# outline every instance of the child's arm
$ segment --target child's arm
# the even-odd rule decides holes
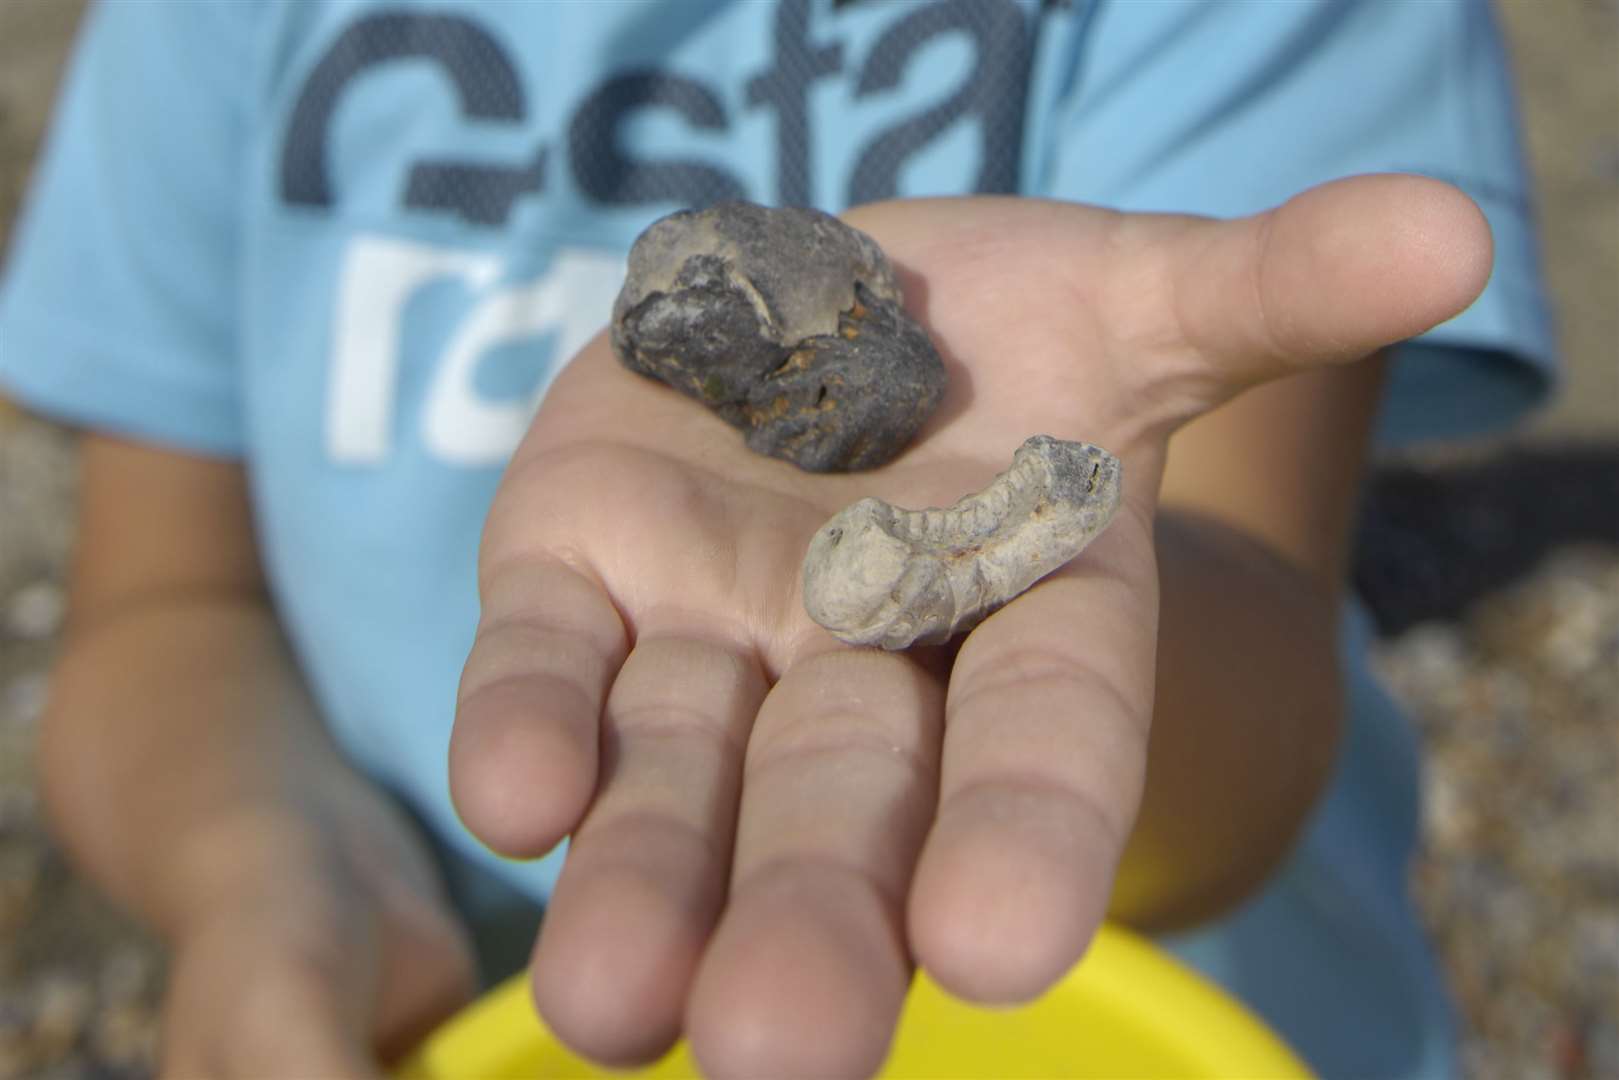
[[[165,1026],[165,1071],[171,1074],[227,1076],[244,1069],[289,1075],[367,1075],[374,1071],[372,1044],[398,1051],[471,991],[469,958],[459,930],[447,914],[426,854],[390,805],[340,759],[301,682],[266,597],[241,467],[91,435],[84,440],[81,519],[64,649],[55,674],[42,737],[42,783],[56,831],[94,878],[159,930],[176,949]],[[408,953],[417,966],[410,980],[378,977]]]
[[[1256,388],[1182,429],[1172,438],[1156,527],[1160,591],[1157,685],[1144,799],[1119,871],[1112,903],[1115,917],[1152,928],[1181,926],[1209,917],[1259,888],[1288,849],[1327,780],[1334,759],[1342,704],[1337,669],[1337,626],[1353,521],[1371,428],[1384,379],[1385,360],[1380,356],[1349,367],[1313,372]]]

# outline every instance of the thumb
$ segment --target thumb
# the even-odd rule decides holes
[[[470,936],[444,907],[416,894],[397,889],[385,896],[381,946],[381,965],[372,1031],[374,1044],[383,1062],[394,1063],[414,1048],[438,1026],[470,1002],[477,990],[477,973]]]
[[[260,985],[252,997],[265,1011],[239,1028],[242,1039],[223,1049],[227,1075],[295,1076],[379,1079],[383,1075],[360,1023],[356,1023],[353,995],[342,979],[332,978],[315,968],[294,963],[268,965],[253,978]]]
[[[1421,333],[1461,312],[1479,296],[1488,281],[1493,259],[1492,235],[1481,211],[1464,193],[1447,184],[1416,175],[1359,176],[1310,189],[1269,212],[1238,220],[1202,222],[1181,236],[1168,271],[1185,341],[1228,391],[1314,366],[1358,360],[1386,346]]]
[[[377,1077],[381,1075],[365,1039],[364,1007],[352,986],[355,963],[335,950],[312,953],[255,938],[253,925],[219,923],[178,942],[165,1004],[162,1076],[179,1078],[201,1076],[318,1076],[338,1078]]]

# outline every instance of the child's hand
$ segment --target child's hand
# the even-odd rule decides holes
[[[231,823],[210,831],[207,851],[190,851],[187,868],[201,880],[218,882],[216,890],[199,889],[197,905],[176,929],[165,1015],[163,1075],[176,1078],[268,1076],[341,1078],[382,1076],[380,1064],[400,1055],[470,998],[474,985],[470,952],[463,933],[432,885],[416,841],[375,797],[369,794],[326,827],[292,813]]]
[[[884,204],[852,214],[907,273],[907,298],[945,355],[952,382],[939,414],[899,461],[867,474],[816,477],[744,450],[739,434],[675,391],[623,371],[600,338],[561,375],[507,474],[486,530],[481,566],[484,618],[465,670],[452,750],[452,786],[463,819],[486,843],[513,855],[538,855],[570,833],[574,843],[536,950],[535,995],[548,1021],[572,1046],[611,1062],[648,1059],[685,1031],[705,1069],[720,1075],[860,1074],[880,1064],[915,962],[967,999],[1008,1003],[1038,994],[1078,959],[1104,912],[1113,875],[1140,801],[1153,699],[1157,600],[1152,521],[1169,432],[1249,385],[1320,364],[1349,362],[1453,315],[1480,290],[1490,262],[1487,231],[1475,208],[1450,188],[1413,178],[1370,178],[1321,188],[1266,216],[1229,223],[1118,214],[1033,200],[973,199]],[[1015,447],[1036,432],[1099,443],[1123,459],[1126,502],[1109,530],[1078,559],[980,625],[958,653],[888,654],[842,647],[807,619],[800,604],[799,567],[810,534],[835,510],[868,493],[911,507],[947,505],[1006,466]]]

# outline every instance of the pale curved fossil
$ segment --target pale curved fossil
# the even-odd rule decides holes
[[[844,642],[896,650],[915,644],[937,644],[969,628],[1081,552],[1108,525],[1121,498],[1121,467],[1116,457],[1101,447],[1037,434],[1016,451],[1011,466],[983,490],[965,497],[948,509],[907,510],[870,496],[843,509],[818,530],[810,542],[803,569],[804,603],[809,616]]]

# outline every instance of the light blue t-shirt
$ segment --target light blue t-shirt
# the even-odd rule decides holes
[[[0,294],[0,386],[40,410],[82,424],[248,462],[263,550],[279,610],[338,740],[359,765],[406,800],[446,845],[536,898],[547,895],[561,858],[516,865],[488,855],[459,826],[447,797],[446,756],[456,682],[476,623],[475,552],[485,512],[504,462],[560,365],[605,322],[632,238],[663,213],[728,197],[838,209],[879,197],[1015,191],[1133,209],[1245,215],[1332,177],[1367,171],[1416,171],[1456,182],[1484,208],[1495,231],[1497,270],[1481,301],[1397,359],[1384,437],[1477,430],[1513,417],[1550,382],[1552,351],[1503,55],[1488,9],[1458,0],[1340,2],[680,0],[508,2],[107,3],[91,14]],[[1361,628],[1346,636],[1354,720],[1336,781],[1294,858],[1267,891],[1230,920],[1170,944],[1259,1008],[1328,1075],[1429,1076],[1448,1067],[1443,997],[1402,888],[1416,823],[1416,755],[1404,723],[1363,675]]]

